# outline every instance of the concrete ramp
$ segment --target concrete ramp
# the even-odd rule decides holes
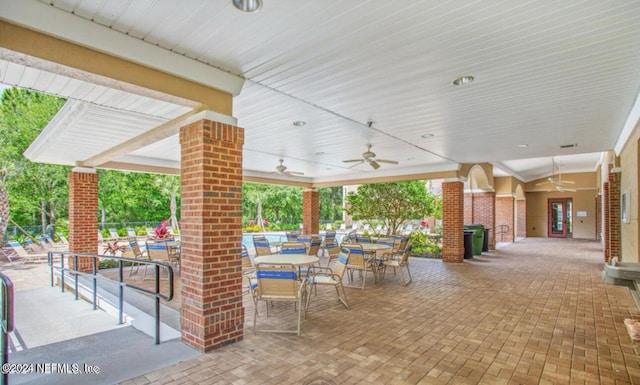
[[[77,384],[114,384],[197,356],[201,354],[178,340],[174,340],[155,345],[152,338],[130,326],[115,329],[21,351],[10,355],[10,363],[15,364],[27,364],[27,374],[11,374],[9,380],[11,385],[30,384],[72,385]]]

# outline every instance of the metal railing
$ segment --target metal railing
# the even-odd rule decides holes
[[[127,287],[153,296],[155,307],[154,313],[155,321],[155,344],[160,344],[160,300],[172,301],[174,293],[174,276],[173,267],[167,263],[149,260],[145,260],[108,255],[84,253],[54,252],[48,252],[48,262],[50,269],[51,287],[55,286],[54,279],[54,270],[58,270],[60,274],[60,285],[63,293],[65,289],[66,274],[72,275],[75,300],[79,299],[79,277],[84,276],[91,276],[91,292],[93,308],[97,310],[97,302],[98,280],[104,280],[118,283],[118,324],[124,323],[124,288]],[[154,271],[153,280],[153,290],[124,281],[124,273],[125,267],[133,268],[136,264],[146,269],[151,265]],[[98,267],[99,259],[109,259],[117,261],[118,280],[114,281],[98,273]],[[69,266],[65,267],[65,261],[69,258],[73,260],[73,266],[79,266],[79,260],[82,257],[91,259],[91,272],[86,272],[73,269]],[[167,284],[165,295],[161,290],[161,272],[166,272],[166,276],[162,278]],[[127,261],[130,266],[124,266]]]
[[[500,235],[500,242],[503,242],[504,240],[504,235],[509,233],[509,225],[503,224],[502,225],[498,225],[498,229],[497,234]]]
[[[0,347],[2,350],[2,364],[3,368],[9,361],[9,334],[14,330],[14,287],[12,281],[4,274],[0,273],[1,299],[0,308],[2,329],[0,333]],[[0,379],[0,384],[8,384],[8,375],[9,371],[3,369]]]

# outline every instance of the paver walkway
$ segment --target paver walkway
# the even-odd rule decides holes
[[[414,282],[403,288],[399,277],[389,273],[381,284],[368,284],[365,290],[347,289],[350,309],[345,309],[333,297],[332,289],[323,290],[314,298],[302,327],[302,336],[252,333],[253,304],[245,297],[245,335],[244,340],[184,362],[132,379],[123,384],[333,384],[568,384],[640,384],[640,345],[631,341],[623,324],[625,318],[638,317],[639,311],[627,287],[605,285],[600,277],[603,261],[600,243],[591,241],[530,238],[458,264],[445,264],[439,260],[411,259]],[[292,308],[276,304],[269,317],[270,322],[287,320],[292,326],[295,314]],[[258,322],[267,322],[263,307]]]
[[[603,259],[600,243],[591,241],[530,238],[458,264],[448,264],[432,259],[410,259],[414,282],[405,287],[390,271],[382,284],[368,282],[365,290],[347,289],[350,308],[346,310],[333,296],[332,289],[319,290],[302,325],[302,336],[252,332],[253,303],[245,296],[245,332],[243,341],[128,380],[121,384],[308,384],[391,384],[640,384],[640,345],[629,338],[623,323],[624,318],[640,318],[640,312],[627,287],[604,284],[601,278]],[[262,325],[271,322],[294,326],[294,308],[277,303],[270,311],[269,319],[261,304],[258,320]],[[18,279],[26,271],[16,271]]]

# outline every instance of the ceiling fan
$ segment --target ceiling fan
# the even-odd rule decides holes
[[[283,159],[279,159],[279,165],[275,168],[276,170],[269,173],[275,174],[289,176],[301,176],[305,174],[303,172],[291,171],[287,171],[287,167],[283,165]]]
[[[558,167],[556,165],[553,156],[552,158],[552,175],[546,179],[547,181],[537,183],[536,185],[545,185],[549,184],[554,185],[556,190],[561,191],[576,191],[574,190],[569,190],[564,188],[563,184],[574,184],[574,181],[566,180],[562,180],[562,177]],[[558,171],[558,174],[555,173],[557,167]]]
[[[378,169],[380,167],[379,163],[398,164],[400,162],[393,160],[377,159],[375,153],[371,151],[371,144],[367,144],[367,150],[362,154],[362,158],[356,159],[343,160],[344,163],[357,163],[350,167],[354,167],[358,165],[366,162],[370,164],[374,169]]]

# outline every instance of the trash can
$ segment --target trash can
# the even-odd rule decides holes
[[[473,255],[481,255],[482,251],[484,235],[484,226],[480,224],[472,224],[470,225],[465,225],[464,228],[466,230],[470,230],[474,232],[473,239]]]
[[[470,230],[464,230],[464,259],[468,259],[473,258],[473,241],[474,231]]]
[[[484,228],[483,241],[482,252],[489,252],[489,236],[490,228],[485,228],[487,227]]]

